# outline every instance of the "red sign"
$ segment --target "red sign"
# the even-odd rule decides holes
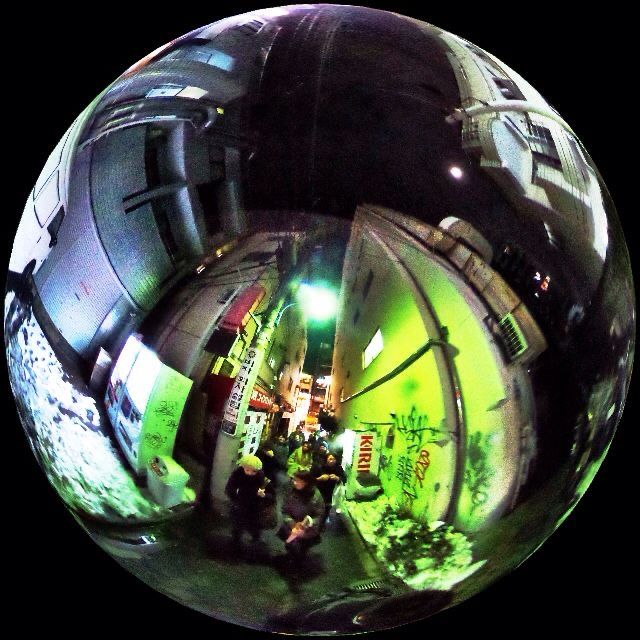
[[[360,434],[357,452],[356,468],[358,472],[371,472],[372,460],[374,452],[374,434]]]
[[[271,407],[273,401],[271,396],[265,391],[258,386],[254,386],[251,395],[249,405],[254,408],[267,409]]]

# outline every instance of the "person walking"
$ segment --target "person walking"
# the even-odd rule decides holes
[[[309,471],[313,464],[313,457],[310,443],[304,442],[301,447],[297,448],[288,458],[287,471],[289,476],[291,477],[298,471],[304,470]]]
[[[305,441],[305,436],[303,430],[303,425],[299,424],[294,431],[290,434],[288,439],[289,449],[289,455],[302,445]]]
[[[274,443],[272,449],[274,453],[274,458],[277,468],[276,476],[278,486],[284,486],[288,481],[287,469],[288,465],[289,449],[288,443],[286,437],[283,435],[278,435]]]
[[[231,473],[225,488],[225,492],[231,502],[230,509],[230,516],[232,528],[232,538],[234,546],[238,548],[242,546],[242,535],[244,531],[248,532],[255,543],[259,541],[265,519],[265,515],[275,502],[274,490],[273,485],[265,475],[262,469],[262,461],[254,455],[245,455],[239,460],[237,468]]]
[[[262,470],[267,478],[273,483],[274,487],[278,486],[277,479],[278,465],[273,448],[268,443],[259,447],[255,455],[259,458],[262,463]]]
[[[320,526],[320,531],[324,530],[324,527],[329,517],[332,506],[334,492],[339,483],[345,483],[346,477],[344,470],[334,454],[327,454],[324,462],[313,467],[312,474],[316,481],[318,489],[324,501],[324,510],[322,522]]]
[[[284,435],[278,435],[272,447],[277,466],[280,471],[286,471],[288,457],[290,452],[289,451],[287,440]]]
[[[310,546],[320,541],[320,526],[324,510],[324,504],[322,496],[316,487],[314,479],[310,471],[300,470],[295,473],[291,482],[291,486],[284,499],[282,509],[282,524],[277,534],[284,542],[286,551],[290,559],[299,560],[305,555]]]

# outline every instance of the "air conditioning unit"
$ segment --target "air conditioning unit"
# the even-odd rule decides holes
[[[511,313],[506,313],[499,321],[500,334],[510,360],[515,360],[527,350],[528,344],[522,332],[515,319]]]

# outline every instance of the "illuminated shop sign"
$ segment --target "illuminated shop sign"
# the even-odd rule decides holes
[[[352,468],[359,473],[371,473],[377,475],[379,466],[379,438],[377,432],[360,432],[356,434],[354,452],[352,462]]]
[[[238,373],[235,379],[228,399],[225,408],[222,425],[222,431],[235,436],[241,403],[244,396],[245,390],[249,382],[249,377],[252,371],[257,364],[258,350],[254,348],[250,348],[247,353]]]
[[[258,386],[254,386],[251,394],[250,401],[250,406],[256,408],[269,409],[272,404],[272,399],[270,395],[265,391]]]

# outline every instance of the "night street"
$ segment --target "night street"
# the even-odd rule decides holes
[[[259,10],[192,29],[130,66],[97,94],[70,124],[51,153],[26,200],[9,259],[4,321],[8,374],[22,426],[39,467],[72,516],[101,548],[129,573],[188,608],[249,629],[290,634],[335,634],[379,631],[430,616],[477,594],[523,562],[565,521],[592,482],[605,458],[624,407],[632,366],[635,329],[634,290],[624,236],[603,179],[573,129],[537,89],[505,63],[461,36],[395,13],[344,5],[296,5]]]

